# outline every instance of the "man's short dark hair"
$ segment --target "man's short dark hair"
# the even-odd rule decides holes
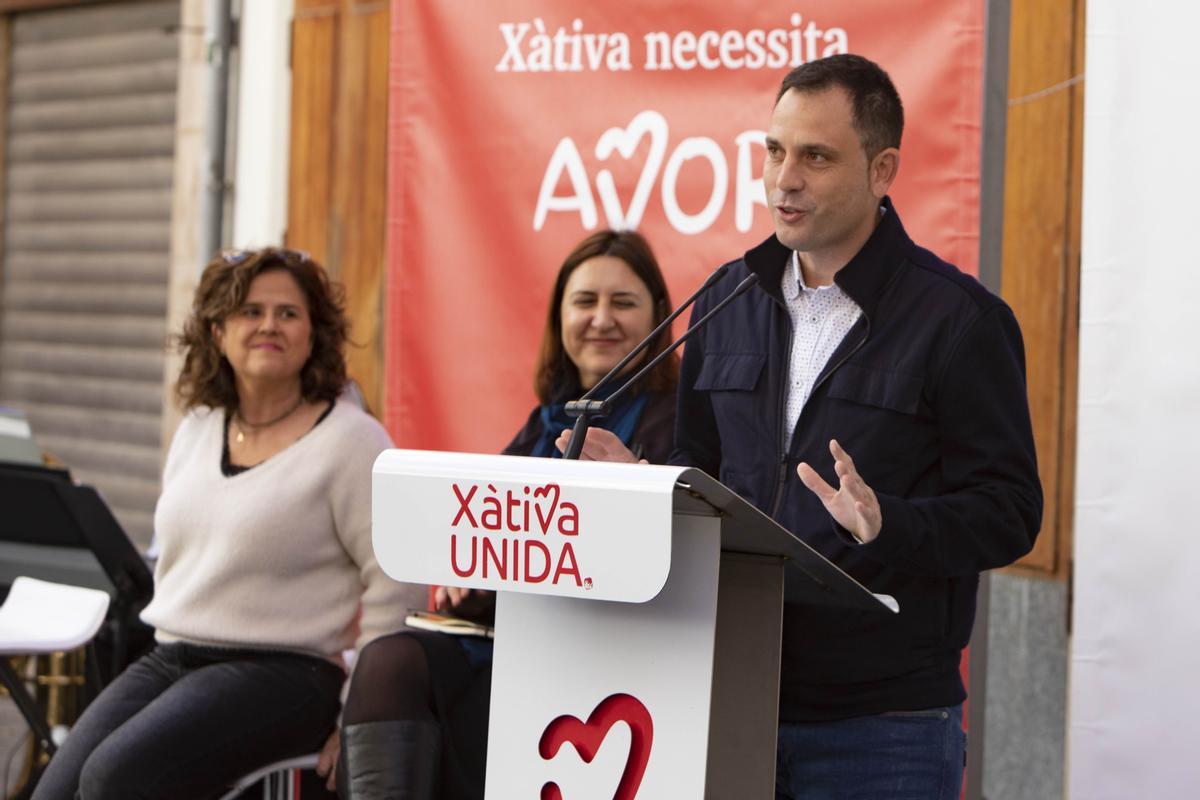
[[[845,89],[850,97],[853,110],[853,123],[868,159],[872,159],[882,150],[890,147],[899,148],[903,129],[903,109],[899,95],[887,73],[875,63],[861,56],[850,54],[841,54],[809,62],[792,69],[784,78],[776,98],[776,103],[790,90],[806,93],[819,92],[835,86]]]

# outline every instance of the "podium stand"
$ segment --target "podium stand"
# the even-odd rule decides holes
[[[397,580],[498,591],[486,791],[489,800],[631,800],[635,798],[773,798],[783,600],[892,613],[890,598],[877,597],[710,476],[688,468],[417,451],[390,450],[379,456],[373,474],[374,548],[382,569]]]

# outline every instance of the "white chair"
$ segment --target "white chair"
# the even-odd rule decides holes
[[[280,761],[267,765],[241,778],[220,800],[232,800],[259,781],[263,781],[263,800],[293,800],[299,797],[299,772],[305,770],[313,770],[317,765],[319,754],[314,753]]]
[[[73,650],[89,642],[103,623],[110,599],[109,594],[98,590],[49,582],[23,576],[16,578],[0,610],[0,678],[45,751],[52,755],[56,750],[57,744],[41,711],[8,661],[8,656],[33,656]]]

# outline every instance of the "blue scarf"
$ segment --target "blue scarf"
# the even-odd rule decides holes
[[[648,401],[648,395],[644,392],[631,396],[625,396],[616,405],[607,417],[592,421],[592,426],[606,429],[618,437],[627,447],[631,447],[631,440],[641,415]],[[561,458],[562,453],[553,445],[562,431],[573,427],[575,419],[565,413],[565,401],[542,405],[540,409],[542,432],[531,452],[531,456]],[[604,400],[618,388],[619,384],[601,391],[593,399]]]

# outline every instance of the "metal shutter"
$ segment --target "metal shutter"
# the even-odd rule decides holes
[[[159,482],[164,361],[178,45],[179,3],[175,1],[118,3],[16,15],[12,25],[2,283],[0,287],[0,403],[26,409],[40,445],[60,457],[80,480],[98,487],[131,537],[144,546],[149,540]]]

